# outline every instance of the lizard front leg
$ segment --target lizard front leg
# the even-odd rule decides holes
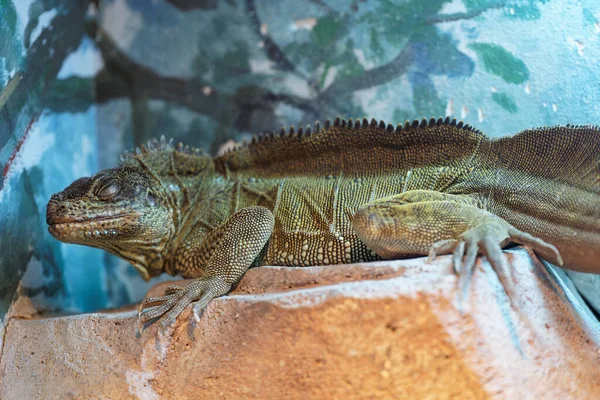
[[[438,254],[454,253],[453,260],[455,271],[460,274],[460,283],[461,293],[466,292],[478,253],[483,253],[491,264],[508,294],[510,294],[512,286],[508,285],[506,273],[508,269],[501,248],[512,242],[525,245],[540,253],[545,257],[561,266],[562,260],[558,251],[554,246],[517,229],[506,221],[492,213],[478,207],[475,199],[471,197],[424,190],[415,190],[391,197],[380,199],[362,206],[357,212],[353,220],[353,226],[360,239],[381,257],[391,259],[408,255],[429,255],[430,260]]]
[[[184,288],[176,286],[169,286],[165,291],[164,296],[145,299],[139,306],[138,314],[141,324],[160,317],[164,326],[172,324],[184,308],[192,302],[198,300],[197,308],[202,309],[214,298],[227,293],[231,288],[245,273],[252,264],[266,244],[272,233],[274,225],[274,217],[270,210],[259,206],[254,206],[242,209],[229,218],[226,222],[209,235],[204,243],[197,243],[197,250],[210,252],[208,259],[201,278],[193,282]]]

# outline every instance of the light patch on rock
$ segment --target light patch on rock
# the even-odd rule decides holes
[[[138,399],[149,400],[159,400],[160,396],[153,390],[148,381],[154,378],[154,374],[150,372],[144,371],[129,370],[125,372],[126,380],[129,386],[129,390],[130,394],[135,395]]]
[[[331,285],[302,289],[285,292],[268,293],[256,295],[252,294],[229,296],[237,301],[266,301],[286,309],[313,307],[319,305],[332,298],[343,297],[359,299],[374,299],[408,297],[414,298],[416,292],[451,291],[455,282],[455,277],[449,275],[447,279],[440,281],[438,276],[432,276],[431,280],[423,279],[418,288],[405,285],[407,281],[404,276],[383,280],[368,280],[353,282],[338,283]]]
[[[130,369],[125,372],[126,380],[131,394],[136,396],[140,399],[147,400],[159,400],[160,397],[151,386],[150,381],[155,379],[155,373],[158,369],[157,366],[161,364],[166,357],[171,340],[171,333],[157,331],[157,340],[149,342],[148,345],[144,346],[140,361],[141,361],[141,370],[134,369]]]

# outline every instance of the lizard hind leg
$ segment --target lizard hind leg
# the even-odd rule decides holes
[[[410,255],[427,255],[434,244],[436,244],[436,252],[440,254],[449,253],[454,249],[458,235],[469,228],[472,218],[465,214],[462,219],[458,214],[464,214],[464,208],[478,210],[475,206],[475,200],[466,196],[452,195],[434,191],[420,190],[414,190],[397,195],[376,200],[359,208],[352,221],[353,227],[360,239],[369,247],[383,258],[392,259]]]
[[[459,289],[462,297],[466,295],[478,253],[486,256],[508,294],[511,298],[512,288],[507,275],[509,269],[501,248],[511,242],[523,244],[539,252],[546,258],[557,263],[562,264],[559,252],[554,246],[517,229],[496,215],[477,207],[476,201],[472,197],[422,190],[417,190],[374,201],[359,208],[353,220],[353,226],[360,239],[369,247],[383,258],[392,259],[408,255],[429,255],[430,261],[438,254],[453,254],[453,263],[455,271],[460,274]]]

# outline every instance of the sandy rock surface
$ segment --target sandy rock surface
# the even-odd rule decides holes
[[[548,270],[524,249],[506,252],[513,269],[516,298],[509,304],[489,263],[479,261],[468,299],[459,305],[456,279],[447,256],[428,264],[422,259],[341,266],[302,268],[263,267],[249,271],[233,294],[212,301],[196,323],[189,306],[170,330],[162,331],[156,324],[147,329],[139,339],[135,335],[135,311],[108,312],[43,319],[11,319],[6,328],[0,368],[0,399],[207,399],[222,398],[325,399],[402,398],[513,399],[517,398],[600,399],[600,334],[595,323],[577,312]],[[151,292],[158,294],[166,284],[162,284]]]

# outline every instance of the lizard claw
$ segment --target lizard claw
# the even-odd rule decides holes
[[[194,311],[194,317],[199,319],[197,310],[205,308],[212,299],[228,292],[231,286],[218,277],[210,277],[208,278],[203,278],[191,283],[184,288],[176,285],[172,285],[166,288],[164,296],[148,298],[142,301],[138,308],[139,325],[143,331],[145,324],[150,321],[156,319],[161,318],[161,324],[164,328],[173,324],[178,316],[183,310],[187,306],[194,301],[199,300]]]
[[[563,260],[561,254],[555,246],[539,238],[533,236],[526,232],[520,231],[515,228],[511,228],[509,231],[511,241],[528,247],[539,253],[546,258],[549,258],[559,266],[563,266]]]
[[[480,252],[485,256],[497,275],[509,299],[515,298],[513,288],[515,284],[510,284],[509,277],[510,269],[501,248],[511,241],[528,247],[548,258],[554,258],[558,265],[562,265],[562,258],[555,246],[507,224],[491,222],[467,230],[456,239],[441,240],[433,244],[429,253],[429,261],[433,260],[437,254],[453,252],[453,264],[455,273],[459,274],[459,287],[461,302],[468,296],[468,291],[476,263],[477,256]]]
[[[169,295],[175,293],[177,293],[184,290],[185,289],[181,286],[174,284],[175,285],[170,285],[166,288],[164,293],[165,295]]]
[[[433,244],[430,249],[428,256],[427,262],[430,263],[437,257],[437,254],[446,254],[450,252],[454,249],[457,244],[457,240],[453,239],[447,239],[445,240],[441,240]]]

